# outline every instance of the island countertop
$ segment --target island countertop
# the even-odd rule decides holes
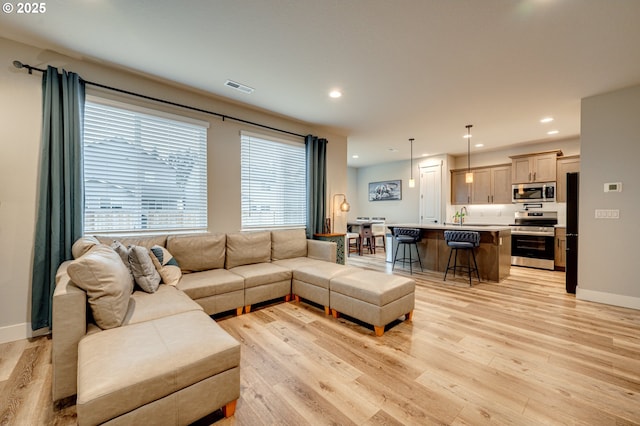
[[[473,224],[462,224],[464,225],[450,223],[440,224],[427,224],[405,223],[401,223],[397,224],[386,224],[387,227],[391,229],[396,228],[413,228],[429,230],[462,230],[483,232],[481,231],[490,232],[510,231],[511,227],[507,225],[495,225]]]
[[[444,238],[444,231],[449,230],[478,231],[480,235],[480,245],[476,250],[479,273],[482,280],[497,282],[504,280],[510,274],[511,260],[511,227],[507,225],[451,224],[431,224],[398,223],[385,225],[390,229],[399,228],[416,228],[421,230],[421,238],[417,244],[424,269],[441,272],[444,274],[447,266],[450,250]],[[397,244],[394,237],[392,251],[395,255]]]

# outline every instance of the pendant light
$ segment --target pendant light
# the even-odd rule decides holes
[[[413,170],[412,162],[413,154],[413,144],[414,138],[409,138],[410,144],[410,174],[409,187],[414,189],[415,185],[415,181],[412,174]]]
[[[470,147],[471,137],[470,130],[472,126],[473,125],[469,124],[467,126],[466,124],[467,131],[467,135],[466,135],[468,146],[468,166],[467,171],[465,175],[465,182],[468,183],[473,183],[473,174],[470,170]]]

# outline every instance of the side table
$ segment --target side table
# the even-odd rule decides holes
[[[344,265],[345,263],[345,258],[344,254],[345,250],[345,233],[318,233],[313,235],[314,239],[328,241],[337,243],[337,250],[336,263]]]

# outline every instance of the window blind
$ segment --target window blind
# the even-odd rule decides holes
[[[286,227],[306,227],[307,209],[306,180],[306,157],[304,144],[290,142],[269,137],[242,132],[241,137],[241,204],[242,216],[241,225],[243,229]]]
[[[170,118],[164,113],[153,115],[140,110],[87,100],[85,105],[83,158],[85,207],[84,216],[84,233],[124,233],[154,231],[166,231],[207,230],[207,126],[186,118],[182,120]]]

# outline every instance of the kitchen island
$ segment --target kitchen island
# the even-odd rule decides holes
[[[442,224],[408,224],[386,224],[393,234],[394,228],[416,228],[421,230],[421,238],[417,245],[424,269],[434,271],[442,272],[443,276],[446,269],[450,250],[444,238],[444,230],[454,230],[477,231],[480,235],[480,245],[475,252],[481,280],[499,282],[509,276],[511,265],[511,231],[510,226]],[[458,263],[466,264],[466,256],[461,254],[458,258]],[[396,245],[394,237],[393,252],[395,256]]]

